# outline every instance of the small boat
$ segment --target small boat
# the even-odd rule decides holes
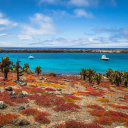
[[[31,55],[27,58],[31,59],[34,59],[34,56]]]
[[[99,59],[104,60],[108,60],[110,59],[105,56],[107,55],[101,55],[103,56]]]

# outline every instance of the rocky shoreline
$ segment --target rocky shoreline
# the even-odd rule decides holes
[[[112,50],[108,49],[2,49],[1,47],[0,52],[1,53],[101,53],[99,52],[104,53],[128,53],[128,49],[110,49]]]

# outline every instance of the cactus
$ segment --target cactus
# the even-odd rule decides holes
[[[111,73],[113,72],[111,68],[109,68],[108,71],[104,71],[106,72],[106,76],[107,78],[110,77]]]
[[[19,81],[19,76],[22,76],[22,71],[18,71],[21,69],[21,66],[18,64],[22,61],[18,61],[18,57],[17,60],[16,65],[14,65],[14,67],[17,73],[17,81]]]
[[[42,71],[40,66],[36,66],[35,72],[36,72],[38,76],[41,72]]]
[[[4,74],[4,79],[6,80],[7,79],[7,75],[10,69],[12,70],[11,64],[12,66],[13,64],[12,60],[11,62],[8,56],[4,57],[5,58],[1,57],[0,68],[1,70]]]
[[[84,68],[82,68],[80,74],[82,78],[82,80],[85,80],[86,78],[86,73],[88,71]]]
[[[123,79],[123,80],[125,87],[127,87],[128,79],[128,72],[124,72]]]
[[[92,83],[93,77],[94,79],[95,71],[91,69],[87,69],[87,76],[89,79],[89,83]]]
[[[26,63],[24,65],[24,70],[26,73],[28,68],[29,70],[29,65],[30,64]]]
[[[98,86],[99,85],[103,76],[102,73],[101,75],[99,71],[98,75],[96,72],[95,78],[97,82]]]
[[[123,80],[123,72],[115,70],[114,70],[109,77],[109,79],[111,83],[117,85],[115,86],[119,86],[119,84],[121,84]]]

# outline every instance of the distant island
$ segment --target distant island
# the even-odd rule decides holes
[[[0,48],[0,53],[128,53],[128,49],[19,49],[21,48],[17,49],[6,49]]]

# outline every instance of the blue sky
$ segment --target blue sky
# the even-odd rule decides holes
[[[128,0],[0,0],[0,47],[49,47],[66,48],[70,47],[71,48],[128,48]]]

